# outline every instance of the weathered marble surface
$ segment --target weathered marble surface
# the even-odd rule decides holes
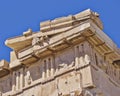
[[[88,9],[78,14],[46,21],[40,23],[40,32],[33,33],[31,29],[29,29],[20,36],[6,40],[5,44],[14,50],[10,54],[10,63],[4,60],[0,61],[0,96],[119,96],[120,92],[120,55],[119,50],[112,40],[102,31],[103,27],[101,20],[99,18],[99,14]]]

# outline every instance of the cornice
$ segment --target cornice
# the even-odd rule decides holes
[[[16,53],[17,55],[17,59],[11,62],[10,63],[8,68],[9,70],[23,67],[23,65],[31,64],[47,56],[55,53],[67,48],[75,45],[86,40],[87,41],[89,42],[98,53],[104,57],[104,60],[108,60],[111,64],[112,63],[116,60],[120,60],[120,54],[118,51],[118,49],[114,42],[102,31],[103,27],[102,23],[101,22],[97,13],[91,11],[91,10],[87,10],[75,15],[66,16],[68,17],[59,18],[49,21],[47,21],[40,23],[41,28],[40,32],[34,33],[33,33],[31,29],[23,33],[23,36],[21,36],[13,38],[6,40],[6,45],[13,49]]]
[[[13,38],[7,39],[5,43],[6,45],[16,51],[19,51],[23,49],[28,46],[31,46],[32,44],[31,42],[34,37],[48,36],[53,36],[57,34],[59,34],[66,31],[70,30],[76,26],[77,25],[84,23],[84,21],[89,20],[89,19],[93,20],[98,27],[102,29],[103,29],[103,27],[102,23],[98,17],[100,17],[96,14],[98,13],[93,12],[90,9],[86,10],[75,15],[71,15],[64,17],[57,18],[53,20],[51,20],[45,21],[40,23],[40,32],[35,33],[34,31],[33,33],[31,29],[28,29],[28,31],[22,33],[24,34],[21,36],[20,36]]]

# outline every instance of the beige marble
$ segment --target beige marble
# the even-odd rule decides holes
[[[116,45],[103,31],[103,25],[99,17],[99,14],[88,9],[75,15],[71,15],[54,19],[55,20],[48,20],[40,23],[40,32],[32,32],[32,29],[29,29],[20,36],[12,38],[6,40],[5,44],[14,50],[10,52],[10,63],[4,60],[0,60],[0,96],[119,96],[120,92],[120,54],[119,49]]]

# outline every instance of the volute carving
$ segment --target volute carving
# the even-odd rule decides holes
[[[43,42],[48,42],[48,36],[46,35],[44,36],[38,37],[34,37],[32,41],[32,46],[37,45],[43,45]]]
[[[32,44],[33,46],[39,44],[40,43],[40,39],[38,37],[34,37],[32,41]]]

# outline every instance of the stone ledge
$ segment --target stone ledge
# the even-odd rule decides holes
[[[70,67],[69,69],[61,70],[61,72],[57,72],[57,73],[55,73],[55,75],[52,76],[44,79],[39,79],[39,80],[33,82],[33,83],[31,83],[31,85],[28,85],[29,86],[23,87],[23,89],[19,89],[19,90],[17,90],[16,92],[14,91],[14,92],[8,92],[8,93],[7,92],[5,96],[8,94],[8,96],[14,96],[14,95],[17,95],[23,92],[23,91],[30,89],[32,87],[40,84],[42,85],[49,82],[49,81],[55,80],[56,78],[60,77],[62,75],[69,73],[69,72],[74,72],[75,74],[79,74],[79,70],[86,68],[90,66],[90,64],[81,67],[80,65],[79,67],[74,66],[74,67]],[[89,87],[89,85],[87,85]],[[90,86],[91,86],[91,85]],[[4,95],[3,96],[4,96]]]
[[[0,77],[2,77],[8,74],[9,74],[9,63],[7,61],[3,60],[1,60],[0,63]]]
[[[23,36],[19,36],[14,38],[7,39],[5,43],[8,46],[13,49],[17,51],[19,51],[25,47],[28,46],[33,45],[31,44],[32,42],[33,37],[37,36],[41,37],[39,36],[48,35],[52,35],[52,36],[62,32],[64,32],[71,29],[72,28],[77,25],[82,24],[84,23],[82,22],[86,22],[85,21],[90,19],[91,20],[101,29],[103,29],[103,27],[102,23],[98,17],[99,16],[95,14],[97,13],[91,11],[89,8],[88,10],[86,10],[75,15],[70,15],[66,17],[63,17],[55,19],[50,21],[50,20],[43,22],[40,23],[41,28],[40,32],[34,33],[31,32],[31,30],[26,31]]]

